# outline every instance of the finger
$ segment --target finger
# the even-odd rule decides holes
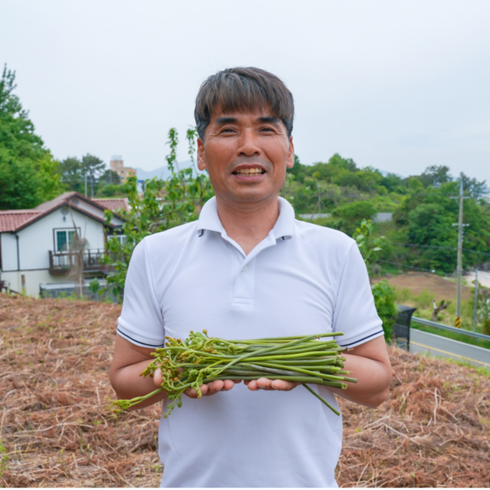
[[[224,383],[224,387],[223,385],[222,391],[228,391],[232,389],[234,387],[235,383],[233,380],[225,380]]]
[[[249,380],[247,383],[248,389],[252,391],[256,391],[260,388],[257,385],[257,380]]]
[[[162,373],[160,368],[158,368],[154,373],[153,378],[154,384],[159,387],[160,387],[163,381],[163,378]]]
[[[289,391],[295,388],[300,383],[295,383],[290,381],[280,380],[273,380],[271,383],[271,388],[277,390],[285,391]]]
[[[207,396],[215,394],[223,389],[224,385],[224,381],[220,380],[216,380],[208,384],[207,383],[208,389],[206,394]]]
[[[191,398],[199,398],[199,395],[197,391],[193,388],[188,388],[185,392],[185,394]],[[209,389],[208,385],[204,385],[200,386],[201,395],[204,396],[208,393]]]
[[[271,385],[272,385],[272,381],[266,378],[260,378],[256,380],[257,389],[269,390],[273,389]]]

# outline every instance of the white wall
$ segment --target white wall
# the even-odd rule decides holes
[[[17,270],[17,259],[16,238],[14,234],[6,233],[1,233],[0,236],[1,243],[0,244],[0,249],[2,256],[2,270]]]
[[[73,229],[73,223],[70,214],[64,216],[58,209],[30,225],[17,233],[19,237],[20,270],[49,269],[49,251],[55,251],[55,236],[53,230],[58,229]],[[88,248],[104,250],[104,228],[102,224],[72,209],[71,215],[82,237],[88,240]],[[2,268],[4,272],[17,270],[16,236],[2,233]]]
[[[37,271],[3,272],[0,273],[0,278],[4,281],[8,281],[10,289],[11,289],[17,292],[22,292],[22,280],[21,276],[24,275],[25,279],[25,291],[28,296],[39,297],[39,285],[47,283],[59,283],[68,282],[71,280],[65,276],[51,276],[48,270],[35,270]]]
[[[98,208],[75,196],[75,197],[71,198],[70,201],[71,202],[78,207],[96,216],[101,219],[104,219],[104,211]]]
[[[76,206],[100,218],[105,220],[104,211],[98,208],[93,205],[88,203],[77,197],[70,199],[71,203],[75,198],[78,202]],[[123,221],[114,216],[112,223],[114,226],[118,226],[122,225]]]

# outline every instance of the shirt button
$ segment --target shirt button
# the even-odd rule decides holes
[[[245,266],[242,268],[242,272],[246,272],[247,270],[247,266]]]

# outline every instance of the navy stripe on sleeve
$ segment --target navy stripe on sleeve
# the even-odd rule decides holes
[[[352,344],[357,344],[372,337],[381,334],[379,333],[383,333],[383,329],[379,331],[374,333],[368,336],[350,343],[348,344],[338,344],[341,345],[343,347],[348,347],[354,345]]]
[[[138,344],[136,345],[146,346],[152,348],[158,348],[162,347],[162,344],[157,345],[149,344],[134,339],[120,330],[121,329],[117,328],[117,333],[123,337],[124,337],[133,343]]]

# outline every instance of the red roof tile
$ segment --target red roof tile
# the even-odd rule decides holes
[[[78,194],[77,192],[66,192],[49,201],[43,203],[34,208],[36,210],[43,212],[47,211],[55,207],[64,202],[68,201],[69,198]]]
[[[0,211],[0,232],[7,232],[14,231],[20,227],[24,223],[34,217],[41,213],[40,211],[33,209],[35,210],[20,210]]]
[[[22,210],[12,210],[0,211],[0,232],[9,232],[18,230],[23,227],[29,225],[41,217],[47,214],[52,210],[70,201],[70,205],[75,209],[83,213],[91,216],[98,221],[104,221],[103,219],[92,214],[78,207],[74,198],[92,203],[96,207],[110,209],[114,211],[122,207],[129,211],[129,207],[125,198],[119,199],[89,199],[76,192],[67,192],[51,200],[41,204],[34,209]]]
[[[128,198],[102,198],[100,199],[93,199],[91,200],[106,208],[112,211],[115,211],[121,208],[126,211],[130,211],[129,210]]]

